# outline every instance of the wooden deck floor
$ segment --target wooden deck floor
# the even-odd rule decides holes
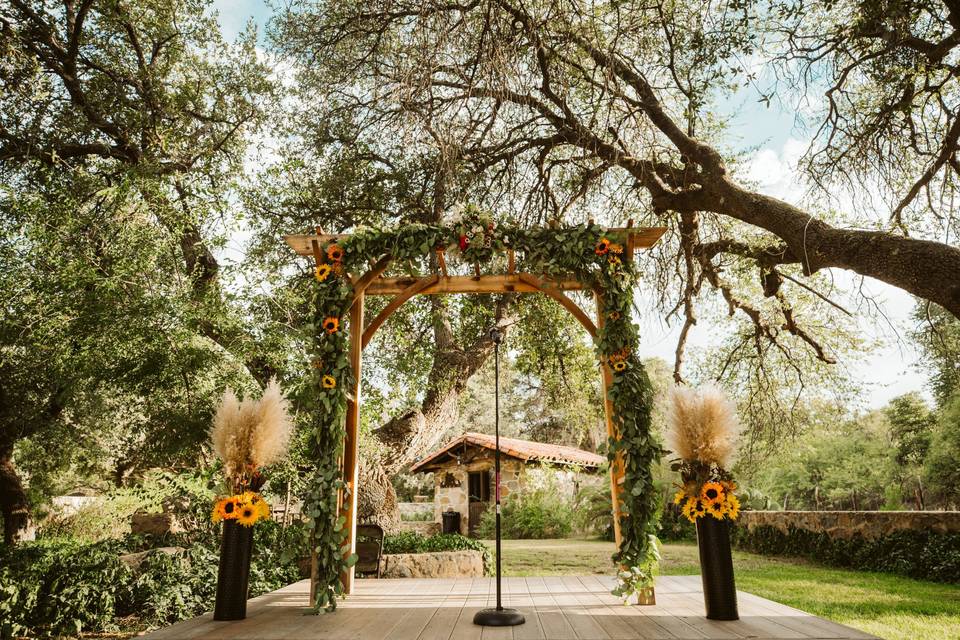
[[[740,621],[725,622],[706,620],[699,576],[664,576],[657,579],[657,606],[622,606],[619,599],[609,594],[613,579],[595,576],[504,578],[504,605],[518,609],[526,615],[526,625],[510,628],[483,628],[471,624],[475,611],[495,604],[494,581],[488,578],[440,579],[357,580],[356,592],[341,603],[337,613],[318,616],[303,615],[308,592],[307,580],[249,601],[247,619],[237,622],[214,622],[209,614],[148,634],[151,640],[171,639],[354,640],[450,640],[535,639],[554,640],[661,639],[727,639],[750,638],[781,639],[860,639],[872,636],[747,593],[739,592]]]

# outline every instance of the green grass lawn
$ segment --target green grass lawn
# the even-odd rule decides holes
[[[770,558],[748,553],[734,552],[737,588],[891,640],[955,640],[960,638],[960,587],[917,580],[886,574],[828,568],[800,559]],[[503,545],[503,571],[506,576],[585,574],[612,574],[610,557],[614,548],[612,543],[592,540],[504,540]],[[699,574],[696,546],[691,543],[663,544],[661,573],[672,575]],[[492,550],[493,541],[487,541]]]

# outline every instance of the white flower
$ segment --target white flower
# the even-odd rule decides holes
[[[478,225],[473,228],[472,232],[475,234],[481,234],[484,232],[484,228],[482,226]]]

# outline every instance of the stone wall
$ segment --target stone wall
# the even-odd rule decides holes
[[[433,514],[434,510],[434,505],[428,501],[426,502],[397,502],[402,520],[414,520],[423,513],[428,513]]]
[[[442,513],[451,509],[461,514],[461,533],[466,535],[469,527],[468,478],[470,472],[487,470],[491,469],[491,502],[493,502],[494,482],[492,476],[492,454],[488,457],[482,457],[467,464],[460,465],[452,463],[434,472],[435,492],[434,513],[436,522],[442,522]],[[518,460],[501,457],[501,499],[505,499],[510,494],[520,490],[525,465]]]
[[[953,533],[960,532],[960,512],[920,511],[881,511],[875,512],[851,511],[742,511],[738,520],[739,526],[745,526],[748,530],[760,526],[772,526],[786,533],[790,527],[807,530],[818,533],[826,533],[833,538],[851,538],[858,535],[868,539],[883,536],[898,530],[908,530],[927,531],[939,533]]]
[[[480,577],[484,576],[483,557],[480,551],[468,550],[456,551],[408,554],[390,554],[382,556],[382,578],[437,578]]]

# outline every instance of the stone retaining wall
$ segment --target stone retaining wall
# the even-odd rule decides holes
[[[439,552],[408,554],[390,554],[382,556],[382,578],[437,578],[480,577],[484,576],[483,557],[481,551],[467,550],[457,551]]]
[[[427,502],[398,502],[398,508],[401,515],[401,519],[412,519],[417,516],[422,516],[422,514],[430,514],[431,519],[434,513],[434,506],[432,501]]]
[[[911,530],[950,533],[960,532],[960,511],[879,511],[875,512],[861,511],[742,511],[738,519],[739,526],[745,526],[749,530],[759,526],[772,526],[785,533],[792,527],[819,533],[825,533],[834,538],[851,538],[858,535],[868,539],[883,536],[898,530]]]

